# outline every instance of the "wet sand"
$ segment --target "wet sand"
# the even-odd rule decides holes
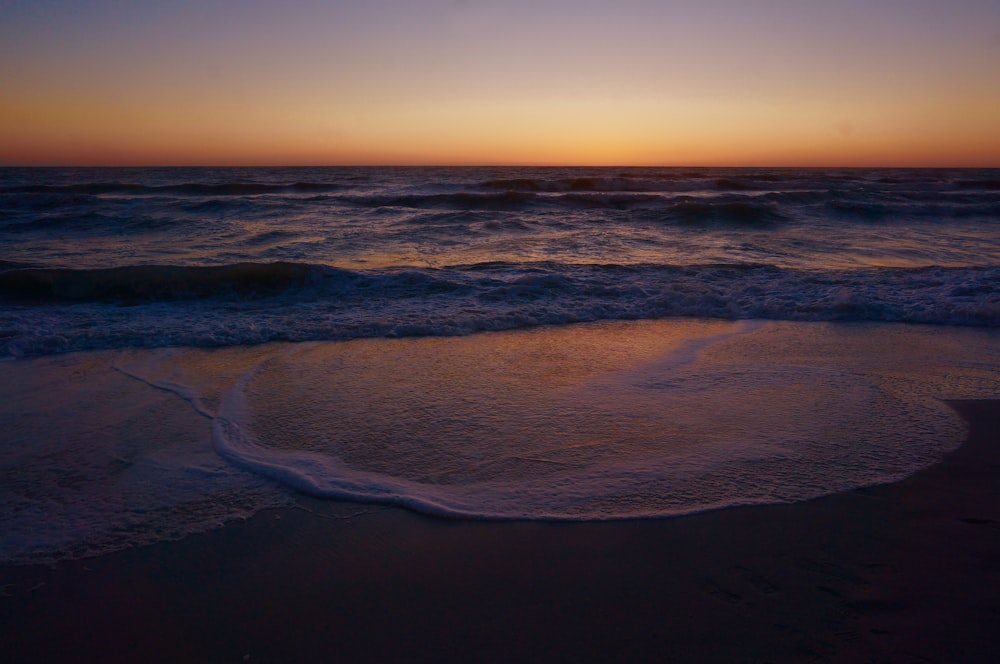
[[[142,661],[294,662],[361,661],[681,661],[994,662],[1000,623],[1000,401],[966,401],[953,404],[970,422],[969,440],[942,462],[901,482],[788,505],[736,508],[679,518],[598,523],[482,523],[434,519],[399,509],[302,500],[300,509],[269,511],[205,534],[58,565],[0,567],[0,660],[11,662]]]

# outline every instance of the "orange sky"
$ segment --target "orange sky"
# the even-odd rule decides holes
[[[1000,3],[984,0],[759,1],[709,0],[699,3],[660,1],[397,1],[272,3],[245,1],[142,3],[38,0],[32,3],[0,1],[0,165],[71,164],[511,164],[1000,166]]]

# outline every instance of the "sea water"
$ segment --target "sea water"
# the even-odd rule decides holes
[[[21,562],[91,554],[197,531],[308,495],[402,506],[433,514],[466,518],[579,520],[666,516],[740,504],[792,501],[905,477],[961,443],[963,425],[940,399],[997,396],[1000,361],[1000,172],[984,170],[333,168],[325,169],[0,169],[0,356],[4,430],[0,435],[0,560]]]

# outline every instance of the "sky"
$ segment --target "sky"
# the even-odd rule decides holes
[[[1000,166],[1000,0],[506,0],[172,1],[77,0],[0,0],[0,165],[487,165]]]

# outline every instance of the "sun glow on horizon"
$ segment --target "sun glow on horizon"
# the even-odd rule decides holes
[[[873,8],[856,1],[834,5],[773,0],[748,6],[728,0],[711,0],[698,9],[674,2],[513,2],[501,7],[481,2],[424,1],[406,4],[385,0],[343,7],[305,1],[285,10],[262,3],[158,3],[123,11],[111,2],[64,1],[0,5],[0,165],[441,165],[1000,166],[1000,88],[993,79],[1000,66],[1000,6],[978,0],[949,3],[888,1]]]

